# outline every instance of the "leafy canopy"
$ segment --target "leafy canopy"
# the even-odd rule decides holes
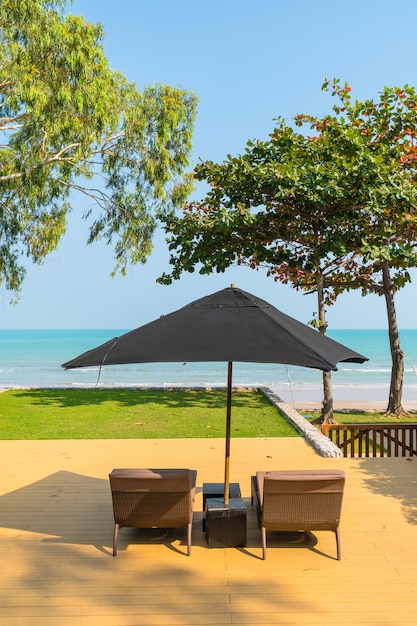
[[[82,17],[64,13],[65,0],[1,0],[0,12],[0,283],[14,293],[20,289],[25,274],[20,258],[25,255],[38,264],[57,246],[65,230],[75,190],[85,195],[88,206],[84,216],[91,218],[89,243],[102,238],[115,247],[115,270],[124,273],[128,263],[144,262],[152,247],[152,236],[159,213],[183,204],[192,186],[191,176],[184,173],[188,163],[196,104],[196,96],[183,90],[160,84],[145,87],[141,92],[117,71],[110,70],[102,45],[103,31],[101,26],[88,23]]]
[[[411,87],[384,89],[379,102],[351,102],[349,86],[334,80],[332,95],[341,102],[333,107],[334,114],[319,118],[303,114],[295,117],[295,129],[280,118],[267,141],[249,141],[243,155],[229,156],[223,163],[203,162],[195,169],[195,178],[206,182],[212,187],[203,200],[186,205],[180,217],[173,213],[166,219],[166,231],[169,235],[171,273],[163,275],[159,281],[169,283],[184,271],[193,271],[198,266],[200,273],[222,272],[232,263],[245,263],[256,269],[263,266],[276,279],[306,291],[317,291],[319,284],[324,289],[326,302],[331,303],[342,290],[354,288],[381,293],[380,271],[383,261],[389,259],[396,288],[402,287],[409,278],[407,269],[416,264],[416,246],[415,229],[417,224],[415,175],[417,148],[415,144],[417,99]],[[329,89],[329,80],[322,87]]]
[[[171,272],[160,277],[160,282],[169,283],[186,271],[192,272],[197,267],[201,273],[222,272],[231,264],[246,264],[255,269],[262,267],[275,279],[304,291],[317,293],[317,318],[312,322],[322,333],[326,332],[326,305],[332,304],[343,291],[360,288],[363,294],[376,293],[385,298],[392,363],[390,391],[387,414],[402,415],[403,354],[401,350],[395,310],[394,294],[410,280],[409,268],[417,266],[417,184],[417,95],[413,87],[385,88],[377,101],[352,102],[350,86],[326,80],[322,87],[338,99],[332,113],[322,118],[305,114],[297,115],[292,126],[280,118],[267,141],[249,142],[243,155],[229,156],[223,163],[203,162],[195,169],[196,178],[212,185],[204,200],[186,205],[182,215],[168,214],[165,225],[171,254]],[[322,414],[324,421],[332,421],[332,396],[330,374],[323,373],[324,398]]]

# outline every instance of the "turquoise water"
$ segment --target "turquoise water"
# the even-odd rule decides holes
[[[103,330],[0,330],[0,388],[28,386],[94,386],[97,382],[98,368],[65,371],[61,368],[62,363],[126,331],[114,329]],[[338,371],[332,374],[334,399],[387,400],[391,367],[387,330],[334,330],[329,332],[329,336],[368,357],[369,361],[363,364],[340,364]],[[139,364],[104,367],[100,375],[100,386],[126,386],[139,385],[152,386],[189,385],[214,386],[226,384],[226,363],[173,363],[169,364]],[[322,373],[304,368],[275,365],[234,363],[233,382],[237,385],[272,385],[285,401],[304,399],[321,399]],[[417,330],[404,330],[400,333],[405,365],[404,390],[404,400],[417,401]]]

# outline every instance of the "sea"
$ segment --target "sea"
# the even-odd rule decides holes
[[[36,387],[201,387],[205,388],[222,387],[226,385],[227,363],[178,363],[118,365],[65,371],[61,364],[127,331],[119,329],[95,330],[0,330],[0,389]],[[332,373],[333,395],[335,401],[386,402],[388,398],[391,367],[391,361],[387,331],[383,329],[367,330],[329,330],[328,336],[369,358],[364,364],[340,363],[337,371]],[[295,405],[302,403],[320,403],[322,398],[322,373],[308,368],[270,364],[234,363],[233,368],[233,386],[251,387],[268,386],[286,402]],[[404,404],[417,402],[417,329],[406,329],[399,332],[405,367],[403,396]]]

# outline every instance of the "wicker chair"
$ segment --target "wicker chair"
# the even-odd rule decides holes
[[[340,470],[294,470],[284,471],[257,472],[256,476],[251,476],[252,496],[252,503],[256,504],[259,524],[262,534],[262,557],[266,560],[267,531],[303,531],[326,530],[333,531],[336,537],[337,559],[341,558],[339,525],[345,481],[345,472]]]
[[[119,529],[123,527],[146,528],[172,528],[187,527],[187,554],[191,555],[191,541],[193,510],[194,503],[197,471],[185,469],[114,469],[109,475],[115,524],[113,542],[113,556],[117,555],[117,548]]]

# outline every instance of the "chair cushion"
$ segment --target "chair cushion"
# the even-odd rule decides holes
[[[111,487],[112,491],[153,492],[186,492],[191,491],[192,499],[194,499],[197,473],[195,470],[171,468],[166,469],[126,468],[119,468],[113,470],[109,475]]]
[[[261,507],[262,506],[264,490],[268,493],[289,493],[300,490],[317,492],[322,491],[334,491],[335,484],[339,485],[336,488],[337,491],[343,490],[343,485],[345,478],[345,472],[342,470],[279,470],[277,471],[257,471],[256,476]]]

